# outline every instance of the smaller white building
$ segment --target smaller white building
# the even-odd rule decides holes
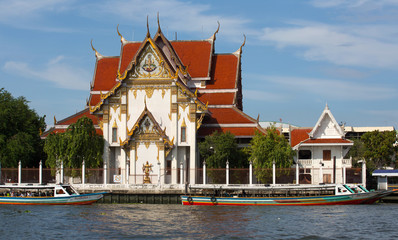
[[[352,164],[351,159],[344,159],[354,142],[345,138],[345,132],[335,119],[327,104],[316,124],[313,128],[302,128],[291,130],[291,146],[297,153],[295,160],[300,165],[300,175],[299,180],[301,184],[337,183],[336,184],[346,183],[346,168],[351,168]]]

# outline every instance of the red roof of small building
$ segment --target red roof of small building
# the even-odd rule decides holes
[[[352,141],[344,139],[339,138],[336,138],[332,139],[308,139],[302,142],[302,144],[340,144],[349,143],[353,143]]]
[[[290,139],[292,148],[298,144],[303,141],[310,138],[308,134],[312,131],[312,128],[306,128],[304,129],[293,129],[291,132],[291,137]]]
[[[179,57],[185,66],[189,66],[188,69],[189,74],[194,78],[201,77],[208,77],[209,73],[210,62],[210,58],[212,54],[211,49],[211,43],[208,41],[170,41],[171,44]]]

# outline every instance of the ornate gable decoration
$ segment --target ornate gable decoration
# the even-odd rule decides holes
[[[130,79],[134,78],[134,79],[138,78],[143,79],[141,78],[148,79],[170,79],[174,77],[171,73],[170,69],[162,58],[160,53],[158,49],[154,44],[150,38],[142,50],[139,56],[136,60],[136,64],[133,64],[132,70],[129,76]]]
[[[311,139],[318,138],[316,139],[344,138],[345,134],[344,132],[337,122],[329,109],[328,105],[327,104],[324,110],[317,123],[309,135]]]
[[[166,127],[163,131],[157,122],[154,118],[150,111],[145,107],[145,109],[137,120],[132,129],[127,129],[127,137],[123,142],[120,138],[119,140],[122,147],[129,143],[130,140],[148,140],[157,141],[162,140],[165,147],[167,155],[171,150],[174,146],[174,138],[170,141],[168,136],[166,134]]]

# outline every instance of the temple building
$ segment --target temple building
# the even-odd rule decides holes
[[[252,118],[243,112],[242,95],[241,59],[243,43],[235,53],[221,54],[215,52],[215,41],[219,29],[207,40],[169,41],[163,34],[158,20],[158,29],[153,38],[148,30],[143,41],[128,41],[118,32],[121,43],[120,56],[109,57],[101,55],[93,46],[96,58],[95,70],[86,109],[70,117],[60,121],[55,120],[55,126],[44,134],[43,138],[51,132],[63,132],[70,123],[85,115],[90,117],[96,125],[98,133],[103,134],[105,141],[104,157],[105,183],[144,184],[144,172],[148,173],[149,166],[150,183],[172,184],[187,183],[194,184],[201,181],[197,169],[202,167],[199,160],[198,142],[206,136],[216,131],[233,133],[240,146],[246,146],[256,131],[264,132],[257,119]]]

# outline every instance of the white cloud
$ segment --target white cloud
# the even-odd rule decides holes
[[[52,23],[47,17],[48,14],[56,14],[70,9],[74,1],[75,0],[34,0],[36,1],[28,0],[14,0],[10,1],[6,0],[0,0],[0,24],[3,24],[23,29],[38,30],[42,31],[55,32],[71,32],[75,30],[70,29],[54,27],[48,26]]]
[[[398,6],[398,1],[396,0],[314,0],[310,2],[314,7],[323,8],[337,7],[348,8],[362,8],[366,10],[371,10],[378,9],[383,7],[392,6]]]
[[[5,71],[10,72],[16,75],[30,79],[41,80],[53,83],[56,87],[68,89],[79,90],[85,90],[89,89],[89,82],[91,78],[90,72],[85,69],[70,66],[70,65],[60,62],[65,58],[62,56],[58,56],[57,58],[50,60],[47,65],[40,69],[31,67],[28,63],[22,62],[18,62],[10,61],[6,62],[2,69]]]
[[[381,26],[381,28],[374,26],[336,26],[324,24],[297,21],[295,26],[280,28],[267,28],[263,29],[263,34],[259,37],[263,42],[274,44],[279,48],[294,47],[299,49],[292,49],[308,61],[326,61],[337,65],[395,69],[398,64],[398,42],[391,40],[393,36],[398,36],[398,29],[394,26]]]
[[[258,75],[256,79],[263,81],[279,86],[279,88],[284,90],[279,94],[283,95],[286,94],[299,96],[308,98],[308,96],[314,99],[320,97],[327,100],[339,100],[362,101],[383,100],[394,99],[398,93],[397,89],[389,87],[383,87],[379,85],[366,85],[361,82],[350,82],[332,79],[310,78],[278,76],[272,76]]]
[[[175,32],[173,31],[194,33],[203,32],[206,36],[210,37],[217,28],[217,20],[221,24],[220,31],[223,35],[232,36],[235,41],[241,42],[243,40],[242,33],[249,34],[255,32],[246,26],[251,21],[245,18],[217,15],[208,13],[213,6],[196,2],[173,0],[166,1],[158,0],[153,0],[150,4],[145,0],[128,0],[124,1],[120,0],[117,1],[105,2],[101,4],[89,5],[82,7],[84,13],[90,13],[91,17],[100,18],[104,16],[116,16],[119,20],[123,19],[127,22],[135,22],[141,25],[145,23],[147,15],[149,16],[150,26],[157,26],[156,19],[156,15],[159,11],[161,26],[167,26],[167,29],[161,29],[165,31]]]

